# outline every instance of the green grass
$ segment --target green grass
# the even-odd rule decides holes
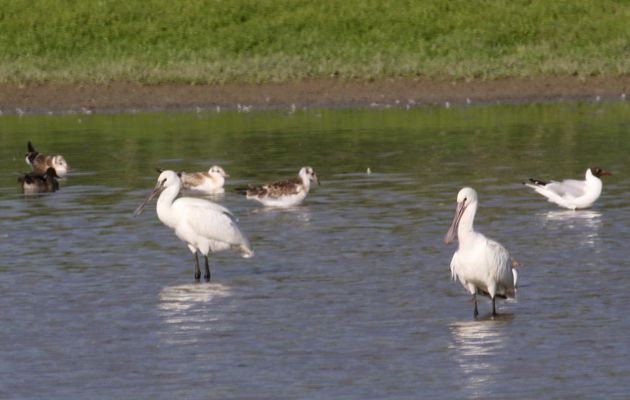
[[[336,76],[341,78],[376,79],[399,76],[421,76],[440,79],[457,79],[563,75],[591,76],[596,75],[616,76],[630,73],[630,3],[626,0],[502,0],[492,1],[444,0],[322,1],[287,0],[265,1],[235,0],[137,0],[0,0],[0,82],[100,82],[117,81],[200,83],[285,81]]]

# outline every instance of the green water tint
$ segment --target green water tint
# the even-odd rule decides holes
[[[4,188],[13,185],[15,173],[29,169],[23,161],[27,140],[31,140],[39,151],[48,154],[64,154],[76,174],[68,178],[67,184],[111,184],[128,188],[144,187],[148,185],[142,178],[155,176],[154,167],[191,171],[207,170],[214,163],[224,166],[234,181],[257,181],[293,176],[302,165],[312,165],[325,182],[327,177],[341,173],[362,173],[370,167],[373,172],[401,172],[417,177],[419,184],[442,182],[460,184],[491,178],[501,182],[518,181],[534,173],[546,178],[580,177],[588,165],[600,165],[614,171],[620,169],[628,154],[627,117],[630,108],[627,103],[593,104],[566,103],[562,104],[485,106],[481,107],[371,110],[307,110],[291,114],[284,112],[218,113],[143,113],[139,114],[0,117],[0,169],[7,171],[0,179]]]

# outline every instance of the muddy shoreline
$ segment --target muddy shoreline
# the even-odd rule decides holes
[[[532,78],[511,78],[487,81],[482,80],[462,81],[439,81],[415,78],[400,78],[366,82],[362,81],[316,80],[287,83],[202,85],[166,84],[153,86],[121,82],[105,84],[34,84],[28,85],[0,84],[0,113],[5,114],[40,114],[91,113],[192,110],[234,110],[247,111],[265,109],[339,107],[414,107],[432,105],[447,106],[461,104],[544,102],[575,100],[594,101],[625,100],[630,90],[630,76],[617,77],[594,77],[583,79],[574,77]]]

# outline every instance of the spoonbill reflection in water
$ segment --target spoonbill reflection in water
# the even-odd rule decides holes
[[[162,223],[175,231],[176,236],[187,244],[195,259],[195,281],[200,279],[200,271],[197,251],[205,256],[205,272],[204,279],[209,282],[211,277],[208,259],[209,251],[216,252],[231,249],[238,251],[245,258],[251,257],[253,253],[249,242],[239,229],[232,213],[226,208],[210,201],[198,198],[184,197],[176,199],[181,189],[182,183],[178,174],[170,170],[165,170],[159,174],[156,186],[147,198],[134,212],[134,216],[139,215],[151,199],[159,195],[156,209],[158,217]]]
[[[473,297],[474,305],[474,317],[478,317],[477,294],[488,296],[492,299],[492,315],[496,317],[495,298],[515,298],[516,273],[512,266],[515,261],[511,260],[508,251],[499,243],[474,230],[473,224],[478,204],[478,199],[476,191],[468,186],[459,191],[457,198],[457,206],[453,221],[444,239],[445,244],[450,244],[457,236],[459,243],[458,249],[454,254],[450,265],[452,278],[458,280]]]

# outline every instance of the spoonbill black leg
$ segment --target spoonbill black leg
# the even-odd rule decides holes
[[[479,313],[478,312],[477,302],[476,295],[473,295],[474,308],[473,315],[475,319],[477,318]]]
[[[194,276],[196,281],[199,281],[200,279],[201,274],[199,265],[198,256],[196,252],[194,253],[195,263],[195,271]]]
[[[493,317],[497,315],[495,307],[495,297],[492,297],[492,315]]]
[[[205,271],[204,278],[206,282],[210,282],[211,278],[211,275],[209,265],[208,257],[206,254],[205,259]]]

